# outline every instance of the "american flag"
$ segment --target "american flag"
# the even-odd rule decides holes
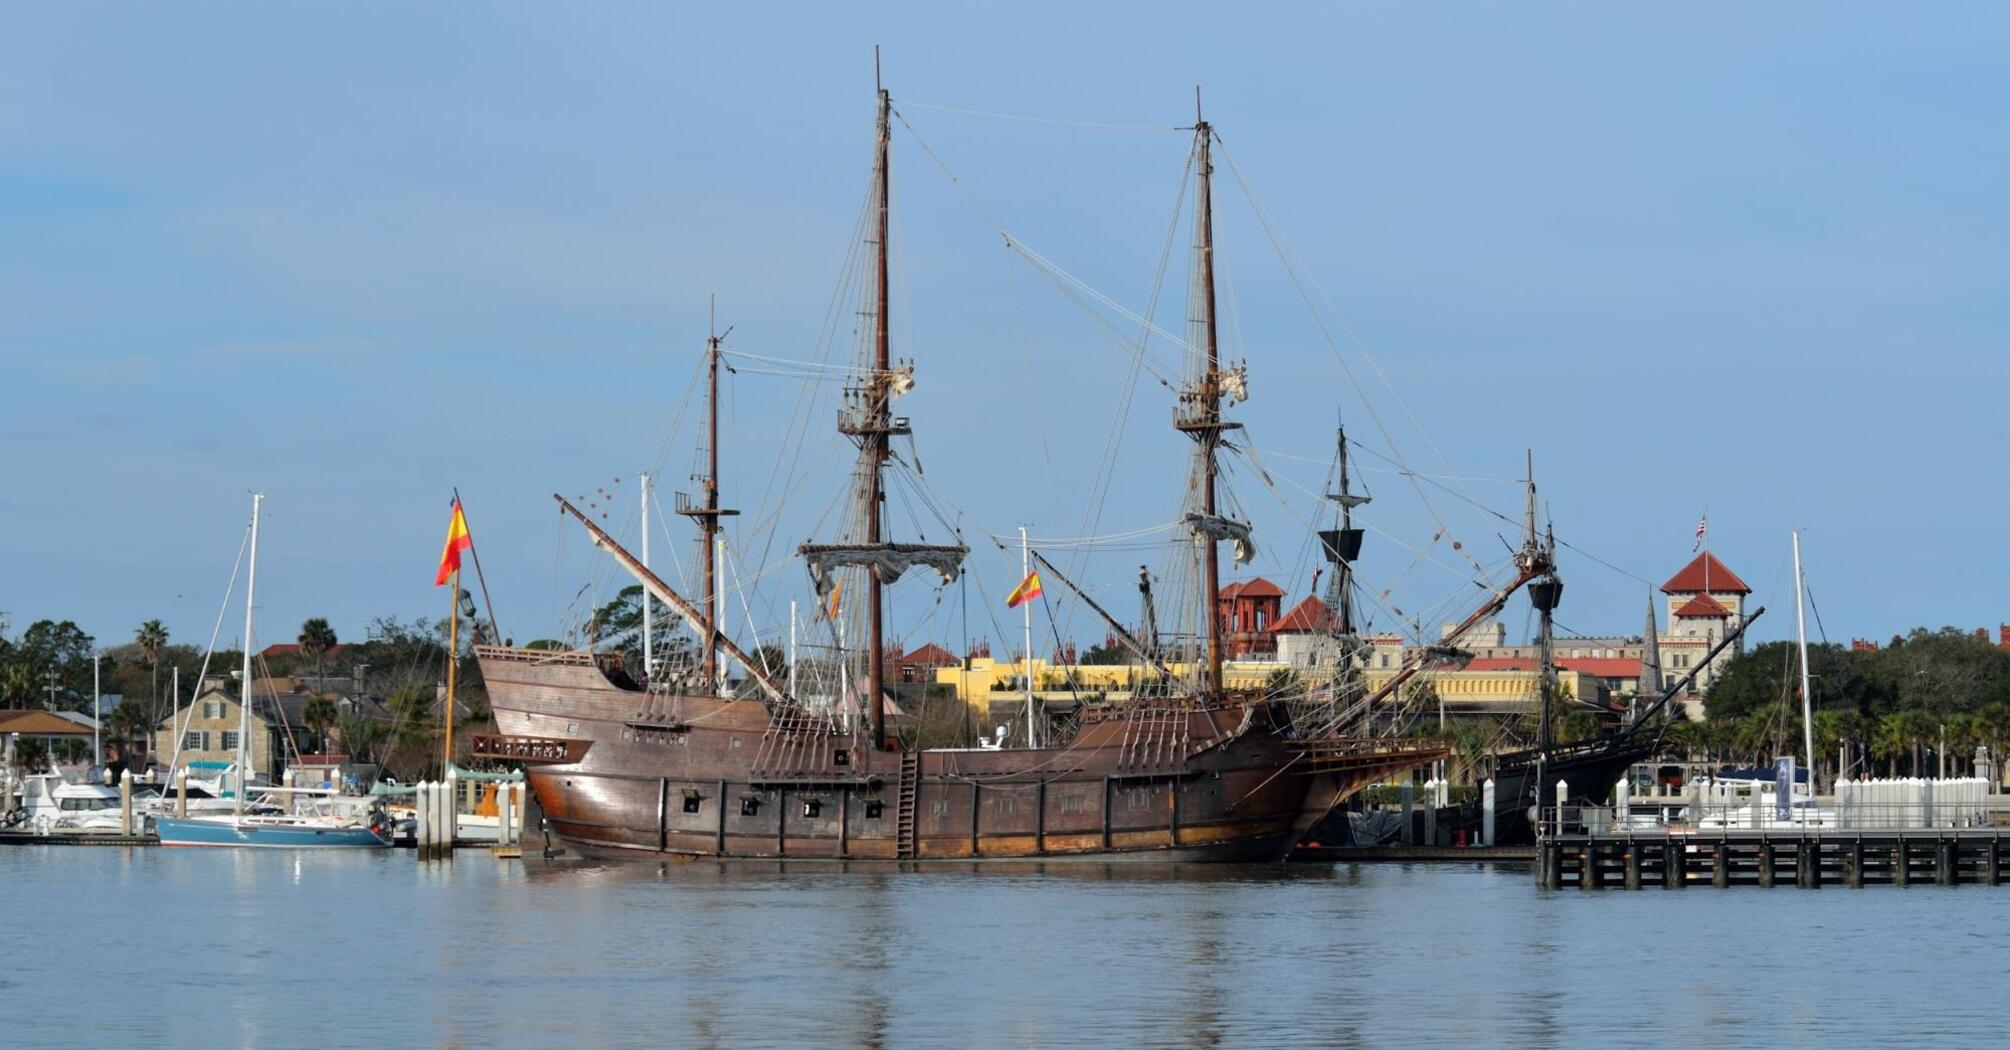
[[[1707,532],[1707,514],[1699,522],[1695,532],[1695,542],[1691,552],[1699,551],[1706,538]]]

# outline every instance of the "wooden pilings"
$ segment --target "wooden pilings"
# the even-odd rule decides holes
[[[2010,829],[1941,830],[1907,831],[1875,830],[1788,834],[1738,831],[1665,835],[1553,835],[1538,844],[1536,878],[1542,887],[1594,889],[1617,884],[1632,890],[1655,884],[1672,890],[1706,880],[1714,887],[1787,885],[1816,890],[1833,879],[1850,888],[1872,885],[1904,886],[1927,881],[1939,886],[2002,885],[2004,844]]]

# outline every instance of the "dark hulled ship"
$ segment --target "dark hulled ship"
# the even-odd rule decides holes
[[[1175,427],[1193,440],[1194,463],[1182,521],[1201,594],[1200,634],[1187,648],[1168,647],[1153,628],[1134,633],[1076,591],[1159,688],[1084,704],[1072,734],[1038,745],[1029,714],[1025,747],[904,748],[887,732],[886,588],[917,567],[954,581],[967,547],[892,540],[883,513],[892,439],[910,432],[893,403],[912,383],[912,365],[895,366],[889,348],[887,260],[890,97],[881,90],[866,239],[872,249],[863,284],[862,362],[844,396],[837,429],[859,450],[855,492],[842,541],[799,548],[820,597],[835,607],[841,595],[859,620],[858,671],[829,703],[810,702],[719,630],[719,595],[709,558],[695,602],[676,592],[570,502],[559,500],[607,553],[700,635],[700,668],[690,677],[634,674],[602,654],[483,646],[476,649],[500,733],[476,740],[477,756],[523,763],[552,830],[588,853],[915,859],[1065,857],[1222,861],[1279,859],[1339,803],[1369,784],[1450,754],[1443,740],[1342,732],[1354,722],[1264,692],[1225,687],[1221,620],[1214,608],[1222,541],[1246,547],[1250,529],[1217,506],[1215,459],[1237,424],[1223,417],[1224,400],[1244,393],[1242,369],[1223,366],[1215,335],[1211,129],[1204,119],[1194,125],[1193,363],[1174,408]],[[710,463],[700,499],[679,502],[712,550],[721,518],[717,465],[717,380],[720,346],[710,340]],[[1497,610],[1517,588],[1549,571],[1547,553],[1531,543],[1515,556],[1516,573],[1467,624]],[[1349,708],[1372,709],[1425,667],[1422,657]],[[720,656],[743,676],[730,689]]]

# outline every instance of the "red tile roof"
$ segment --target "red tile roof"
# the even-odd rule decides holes
[[[1641,670],[1641,662],[1638,658],[1603,657],[1599,658],[1580,658],[1559,660],[1559,664],[1569,670],[1602,678],[1638,678]]]
[[[1710,552],[1704,551],[1661,586],[1663,593],[1702,593],[1749,594],[1752,589]]]
[[[1533,658],[1515,657],[1497,657],[1495,658],[1474,658],[1465,668],[1470,671],[1536,671],[1536,662]]]
[[[1338,627],[1338,618],[1334,611],[1316,597],[1308,597],[1273,622],[1267,630],[1274,633],[1310,632],[1331,631]]]
[[[93,733],[90,728],[49,712],[37,710],[0,711],[0,733],[34,736],[85,736]]]
[[[1723,605],[1707,594],[1698,594],[1674,612],[1675,617],[1700,618],[1720,618],[1730,616],[1730,611]]]
[[[1285,594],[1278,586],[1264,578],[1258,577],[1248,581],[1237,581],[1221,588],[1219,597],[1225,599],[1241,597],[1271,597],[1282,598]]]
[[[1601,678],[1638,678],[1641,662],[1634,658],[1610,658],[1559,658],[1556,662],[1560,669]],[[1469,671],[1509,671],[1532,672],[1538,668],[1534,657],[1493,657],[1473,659],[1465,669]]]
[[[959,665],[961,661],[946,649],[934,643],[928,643],[898,658],[898,665],[905,666],[938,667]]]

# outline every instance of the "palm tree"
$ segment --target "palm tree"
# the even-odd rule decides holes
[[[325,677],[324,658],[338,643],[336,632],[325,618],[315,617],[304,621],[298,639],[301,652],[313,660],[316,668],[317,688]]]
[[[135,633],[135,641],[149,660],[151,676],[150,713],[156,721],[160,715],[158,704],[158,668],[161,654],[168,642],[169,632],[159,619],[149,619],[141,624]]]
[[[2010,706],[2000,702],[1986,704],[1975,714],[1978,733],[1989,747],[1995,770],[1997,785],[1992,785],[1992,791],[2001,783],[2004,771],[2004,746],[2006,739],[2010,739]]]
[[[135,741],[147,741],[146,750],[151,751],[151,740],[146,740],[153,726],[148,724],[147,717],[136,702],[122,702],[111,714],[104,725],[112,741],[120,743],[122,754],[126,752],[126,746]]]
[[[1827,756],[1836,754],[1841,746],[1851,739],[1851,720],[1854,713],[1838,709],[1830,709],[1815,712],[1812,723],[1813,736],[1817,754],[1811,757],[1817,770]],[[1839,779],[1843,777],[1845,769],[1839,764],[1832,779]]]
[[[32,666],[24,660],[17,660],[0,667],[0,698],[8,708],[27,706],[27,700],[34,690],[35,678]]]
[[[305,702],[302,712],[302,719],[315,734],[320,749],[325,752],[329,750],[328,733],[330,727],[336,725],[340,717],[340,711],[335,701],[326,695],[314,695]]]
[[[1908,747],[1904,719],[1900,713],[1893,712],[1883,715],[1877,720],[1871,735],[1871,748],[1876,757],[1884,759],[1887,764],[1887,776],[1895,778],[1897,774],[1897,763]]]
[[[1938,736],[1939,724],[1932,714],[1922,709],[1910,709],[1898,713],[1900,730],[1907,745],[1911,749],[1913,761],[1911,771],[1911,776],[1920,777],[1925,775],[1924,753],[1929,741],[1934,740]]]

